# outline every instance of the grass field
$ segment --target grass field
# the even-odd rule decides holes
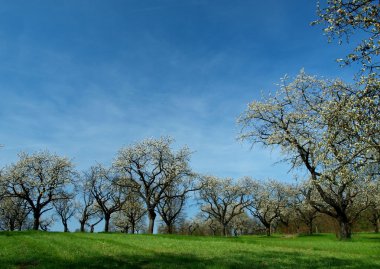
[[[380,268],[380,235],[370,234],[358,234],[350,241],[346,242],[338,241],[334,235],[323,235],[290,237],[282,236],[276,236],[269,238],[262,236],[249,236],[224,238],[220,237],[201,237],[158,235],[93,234],[69,233],[17,232],[0,232],[0,268]]]

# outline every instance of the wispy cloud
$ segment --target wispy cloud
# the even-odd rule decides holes
[[[211,2],[197,1],[182,4],[166,1],[157,4],[125,2],[70,2],[58,7],[41,0],[40,5],[22,7],[12,3],[4,7],[0,22],[0,119],[0,143],[6,146],[0,150],[0,166],[15,160],[17,152],[23,150],[32,151],[46,148],[74,159],[80,169],[84,169],[96,161],[110,163],[120,147],[147,137],[169,135],[176,139],[176,148],[187,143],[194,152],[192,164],[198,172],[235,177],[241,176],[290,178],[287,165],[272,165],[281,158],[279,152],[260,148],[249,150],[250,146],[235,141],[239,130],[235,121],[250,100],[260,97],[260,90],[273,90],[278,79],[286,73],[295,74],[302,67],[318,72],[339,70],[324,64],[338,50],[328,50],[324,38],[312,36],[308,25],[315,7],[307,3],[269,1],[258,4],[247,2],[237,5],[225,2],[216,5]],[[295,8],[302,11],[293,16]]]

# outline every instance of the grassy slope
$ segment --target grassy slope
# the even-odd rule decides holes
[[[0,268],[165,268],[380,268],[380,235],[368,234],[355,235],[353,241],[345,242],[337,241],[333,235],[323,235],[308,237],[276,237],[270,238],[254,236],[248,236],[236,238],[169,236],[158,235],[152,236],[146,235],[57,233],[29,232],[1,232],[0,237]]]

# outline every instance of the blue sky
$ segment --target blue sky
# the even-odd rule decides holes
[[[339,76],[348,71],[339,67],[333,60],[342,56],[342,47],[328,45],[319,27],[312,27],[308,24],[316,18],[314,1],[285,1],[275,0],[263,1],[169,1],[9,1],[3,2],[0,17],[0,123],[1,127],[0,140],[5,147],[1,150],[0,161],[2,165],[17,159],[17,152],[47,149],[72,158],[79,169],[85,169],[96,161],[110,163],[119,147],[147,137],[169,135],[175,138],[177,147],[186,144],[195,151],[192,163],[196,170],[221,176],[287,177],[285,169],[271,165],[277,158],[277,154],[261,148],[250,150],[249,145],[240,143],[235,140],[239,130],[235,120],[250,101],[260,97],[260,92],[274,91],[280,78],[286,74],[293,76],[303,67],[309,73],[331,77]]]
[[[334,60],[345,55],[344,47],[328,43],[319,26],[313,27],[308,24],[316,18],[316,1],[308,0],[224,1],[132,0],[88,1],[0,1],[0,144],[5,145],[0,151],[0,166],[17,160],[17,153],[21,151],[31,152],[45,149],[72,158],[78,169],[84,170],[96,162],[109,164],[121,147],[148,137],[171,136],[176,139],[176,148],[187,144],[193,151],[192,166],[197,172],[237,178],[248,175],[259,179],[272,178],[291,181],[292,175],[287,173],[290,166],[284,164],[272,165],[280,160],[278,151],[256,147],[251,149],[249,144],[235,141],[239,131],[236,120],[249,102],[260,97],[261,93],[275,90],[280,78],[287,74],[294,77],[302,67],[306,72],[331,78],[336,77],[351,78],[350,69],[339,67]]]

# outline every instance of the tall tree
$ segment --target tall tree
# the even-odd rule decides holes
[[[113,169],[107,169],[100,165],[98,165],[91,168],[93,177],[91,181],[91,192],[97,203],[98,208],[100,209],[103,214],[105,223],[104,232],[109,232],[109,225],[112,214],[121,210],[126,201],[126,193],[124,188],[117,184],[119,178]]]
[[[4,196],[0,201],[0,229],[13,231],[14,229],[22,230],[25,222],[26,221],[31,210],[27,202],[23,199],[16,197],[10,197]]]
[[[287,156],[287,160],[291,163],[293,168],[298,167],[305,168],[310,175],[312,183],[322,199],[322,203],[317,202],[312,205],[318,210],[335,218],[340,224],[340,237],[343,239],[351,237],[351,227],[353,222],[368,205],[368,186],[372,184],[375,179],[375,174],[368,172],[375,169],[366,163],[368,146],[364,143],[358,143],[355,137],[349,136],[336,122],[341,120],[342,115],[336,112],[336,107],[355,89],[338,80],[332,81],[321,80],[301,72],[292,83],[285,81],[276,94],[261,102],[257,101],[252,102],[239,120],[243,127],[241,138],[256,143],[261,143],[267,146],[279,145]],[[361,121],[371,127],[371,118],[365,117]],[[350,124],[361,124],[355,122]]]
[[[166,196],[166,192],[173,184],[186,178],[192,177],[193,173],[189,167],[190,153],[189,149],[185,147],[177,151],[173,151],[170,146],[174,141],[170,138],[163,137],[159,139],[148,139],[120,150],[114,165],[124,177],[120,184],[133,190],[144,200],[148,214],[149,222],[148,233],[153,233],[157,206]]]
[[[271,180],[263,182],[255,181],[251,181],[249,190],[251,195],[251,199],[252,201],[248,207],[248,209],[254,217],[258,219],[264,226],[266,231],[267,236],[271,236],[271,230],[273,222],[280,217],[280,213],[286,202],[286,195],[283,188],[282,184],[274,180]]]
[[[19,154],[19,161],[6,168],[6,172],[2,178],[2,182],[8,195],[12,197],[17,197],[26,201],[31,209],[34,220],[33,229],[38,230],[40,226],[40,218],[42,214],[52,209],[52,202],[65,198],[68,186],[72,183],[73,169],[73,164],[66,158],[57,156],[48,152],[39,152],[31,155],[24,153]]]
[[[200,189],[194,177],[190,177],[188,178],[184,178],[178,181],[174,182],[170,187],[165,190],[164,197],[158,204],[157,210],[162,219],[166,226],[166,232],[170,234],[174,233],[174,227],[179,220],[183,212],[185,204],[190,192]]]
[[[174,227],[181,214],[182,213],[186,198],[186,195],[176,196],[172,196],[169,192],[168,195],[164,198],[166,199],[162,199],[158,205],[157,210],[163,222],[165,223],[166,227],[166,232],[170,234],[174,233]]]
[[[95,179],[96,173],[96,169],[89,169],[89,171],[84,172],[82,176],[77,181],[75,185],[75,190],[77,194],[76,213],[76,217],[79,221],[80,225],[80,232],[85,232],[85,227],[90,220],[98,215],[99,208],[96,205],[95,197],[93,195],[91,191],[92,187],[92,183]]]
[[[201,179],[202,187],[198,192],[202,211],[218,221],[222,227],[222,235],[228,235],[228,226],[235,217],[243,213],[245,208],[250,205],[250,200],[248,199],[247,184],[246,186],[247,178],[238,182],[234,182],[231,178],[227,178],[223,179],[212,176],[205,176]]]
[[[53,204],[60,219],[64,227],[64,232],[69,232],[68,225],[68,223],[69,219],[73,217],[76,212],[76,208],[74,200],[72,196],[73,195],[68,195],[67,197],[59,200],[54,201]]]
[[[116,227],[121,228],[126,234],[130,231],[133,235],[136,231],[136,229],[142,220],[146,213],[142,199],[134,192],[129,192],[126,197],[126,201],[121,210],[117,213],[113,219],[113,223]]]

